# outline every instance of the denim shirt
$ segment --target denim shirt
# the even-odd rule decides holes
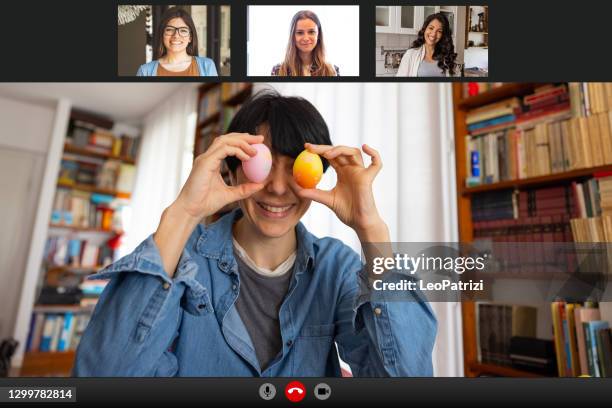
[[[200,76],[218,76],[215,65],[212,59],[205,57],[196,56],[196,61],[198,65]],[[156,76],[159,63],[158,59],[142,65],[138,69],[136,76]]]
[[[387,376],[432,376],[431,356],[437,329],[436,320],[428,304],[420,301],[388,302],[370,300],[360,292],[359,283],[364,271],[359,255],[340,241],[332,238],[315,238],[300,222],[296,227],[298,247],[294,275],[279,312],[279,319],[283,346],[276,358],[262,372],[248,333],[234,305],[241,287],[232,245],[232,225],[242,214],[238,208],[207,227],[199,225],[191,235],[183,251],[173,279],[164,272],[160,255],[152,236],[143,241],[134,251],[90,278],[110,280],[95,309],[78,347],[73,374],[77,376],[199,376],[328,377],[341,375],[338,356],[350,366],[354,376],[370,377]]]

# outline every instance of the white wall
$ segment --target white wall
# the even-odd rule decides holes
[[[32,231],[45,163],[50,140],[55,111],[54,107],[21,102],[0,97],[0,162],[0,191],[3,198],[0,202],[0,212],[3,222],[0,231],[0,339],[13,335]]]

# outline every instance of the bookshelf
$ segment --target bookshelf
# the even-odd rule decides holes
[[[468,11],[466,15],[466,26],[465,47],[469,46],[470,40],[473,44],[473,47],[484,48],[488,48],[488,24],[489,20],[488,11],[488,6],[468,6]]]
[[[599,166],[559,173],[552,174],[544,176],[500,182],[492,184],[472,187],[466,187],[462,186],[461,190],[461,194],[466,195],[474,194],[482,192],[500,190],[512,188],[539,187],[549,185],[568,180],[579,180],[590,177],[595,173],[612,171],[612,165],[602,165],[604,166]]]
[[[68,376],[73,366],[75,355],[75,351],[67,351],[65,352],[26,352],[24,355],[24,359],[22,367],[21,366],[20,376],[25,377],[64,377]]]
[[[214,138],[225,133],[231,120],[236,112],[240,109],[241,105],[252,95],[253,89],[253,83],[210,83],[200,86],[198,94],[198,114],[196,130],[194,141],[194,158],[206,151]],[[222,215],[235,207],[232,203],[226,207],[222,208],[218,213],[208,218],[204,223],[210,223],[217,219]],[[223,162],[221,172],[226,183],[229,183],[229,173]]]
[[[455,106],[462,112],[465,120],[465,111],[474,108],[478,107],[513,96],[522,96],[533,92],[537,84],[533,83],[506,83],[490,88],[486,87],[484,91],[475,95],[463,98],[461,93],[457,94],[456,92],[461,92],[461,86],[455,87],[460,89],[455,91],[456,98],[454,101]]]
[[[460,242],[473,242],[475,238],[475,223],[472,216],[472,201],[483,194],[507,191],[519,192],[531,189],[546,188],[569,185],[573,182],[585,183],[597,174],[612,172],[612,164],[609,160],[575,168],[535,176],[502,180],[476,185],[466,186],[466,179],[474,174],[467,174],[473,156],[466,154],[467,145],[466,136],[470,135],[467,122],[468,112],[515,97],[521,98],[533,94],[545,84],[525,83],[484,84],[482,90],[467,84],[453,84],[453,94],[456,173],[458,228]],[[521,377],[537,377],[542,375],[505,365],[479,362],[477,301],[462,301],[462,307],[464,361],[465,375],[469,377],[486,376]],[[612,109],[612,104],[605,101],[605,96],[598,95],[599,89],[591,84],[581,86],[590,91],[590,98],[600,98],[591,102],[592,111],[582,116],[593,116]],[[549,122],[569,121],[570,117],[551,118]],[[592,129],[588,130],[589,143],[592,136]],[[552,88],[560,84],[549,84]],[[577,115],[572,111],[571,119]],[[464,96],[471,92],[472,96]],[[569,90],[571,84],[566,84]],[[553,313],[548,308],[548,314]],[[607,97],[612,98],[612,94]]]
[[[88,192],[99,193],[99,194],[115,196],[116,197],[130,198],[131,194],[128,192],[122,192],[112,189],[100,188],[95,186],[83,184],[75,184],[67,183],[63,181],[58,181],[57,186],[60,187]]]
[[[252,95],[252,83],[209,83],[200,86],[198,94],[198,114],[194,147],[194,157],[204,152],[211,143],[213,138],[224,133],[232,117],[246,99]]]
[[[131,157],[127,156],[122,156],[116,155],[109,153],[103,153],[85,148],[75,146],[69,143],[65,143],[64,148],[64,152],[69,153],[73,153],[75,154],[101,158],[106,159],[112,159],[121,161],[127,163],[131,164],[135,164],[135,159]]]
[[[25,349],[19,376],[69,376],[74,362],[75,352],[80,336],[86,327],[98,297],[104,287],[105,281],[86,280],[87,276],[94,273],[115,260],[115,251],[118,247],[129,208],[134,181],[136,160],[139,144],[138,129],[124,126],[116,127],[132,134],[125,134],[115,131],[115,123],[105,117],[73,109],[69,114],[67,130],[62,142],[59,170],[54,181],[55,191],[50,220],[47,225],[46,244],[40,264],[39,275]]]

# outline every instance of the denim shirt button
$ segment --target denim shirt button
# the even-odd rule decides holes
[[[232,285],[232,290],[236,292],[237,290],[237,285],[235,284]]]
[[[201,310],[206,308],[206,304],[198,304],[197,308]]]
[[[380,316],[382,313],[382,309],[380,307],[376,307],[374,310],[374,313],[378,316]]]
[[[162,287],[164,290],[168,290],[170,288],[170,284],[168,282],[164,282],[162,286]]]

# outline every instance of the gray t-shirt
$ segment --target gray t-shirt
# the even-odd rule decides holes
[[[293,267],[281,276],[271,277],[264,276],[249,267],[234,249],[234,254],[237,262],[240,279],[240,292],[235,304],[238,312],[250,336],[262,371],[269,365],[282,349],[282,341],[280,329],[279,314],[280,307],[287,293],[293,273]]]
[[[438,63],[437,61],[433,62],[429,62],[422,60],[419,65],[417,76],[420,77],[441,77],[445,76],[437,65]]]

